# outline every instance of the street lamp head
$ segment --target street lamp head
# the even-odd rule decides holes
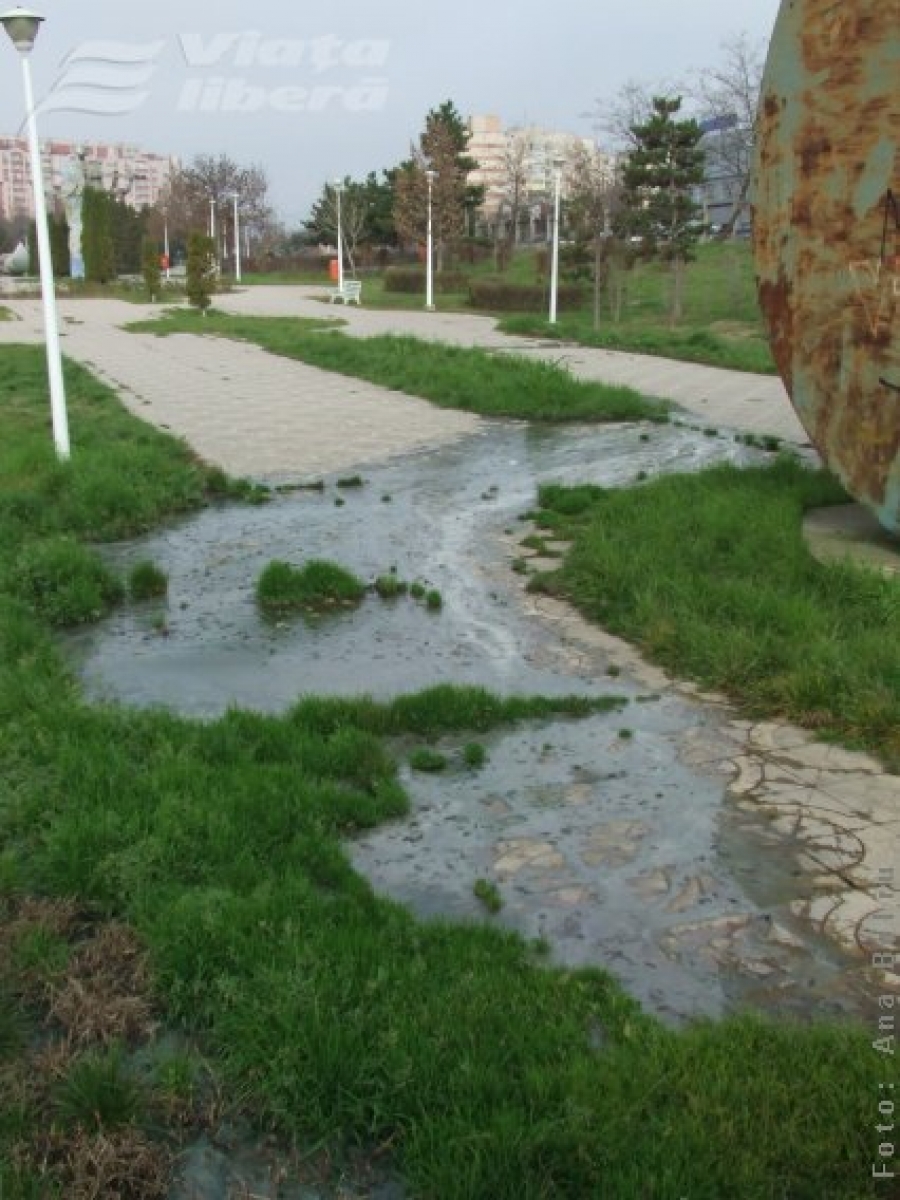
[[[432,169],[430,169],[425,171],[426,178],[431,185],[437,177],[438,172]]]
[[[565,165],[565,159],[561,156],[554,156],[553,163],[554,170],[558,173],[560,173]]]
[[[32,50],[40,25],[45,20],[42,16],[20,7],[18,7],[0,15],[0,21],[3,25],[17,50],[22,54],[28,54]]]

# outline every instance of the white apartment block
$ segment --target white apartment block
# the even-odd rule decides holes
[[[524,178],[524,203],[538,205],[551,197],[554,184],[554,160],[562,160],[565,177],[565,166],[577,147],[583,147],[590,155],[601,156],[592,138],[546,130],[536,126],[515,126],[505,129],[500,117],[493,115],[477,115],[469,118],[468,125],[470,136],[467,152],[479,165],[470,173],[469,183],[486,187],[482,214],[487,221],[495,218],[509,198],[510,190],[511,160],[521,155]]]
[[[78,151],[83,152],[88,182],[114,192],[136,209],[155,205],[178,163],[177,159],[148,152],[134,145],[45,140],[41,144],[43,174],[48,207],[52,211],[61,195],[61,185],[72,156]],[[34,217],[34,203],[27,139],[0,137],[0,218]]]

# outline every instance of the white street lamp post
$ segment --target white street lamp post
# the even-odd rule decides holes
[[[216,203],[214,197],[210,197],[210,208],[209,235],[215,244],[216,238]]]
[[[70,458],[70,448],[66,400],[59,337],[59,330],[40,148],[37,133],[29,58],[40,24],[44,18],[25,9],[17,8],[0,15],[0,19],[21,58],[25,94],[29,148],[31,163],[38,251],[45,332],[46,351],[54,443],[58,458],[64,462]]]
[[[438,172],[428,169],[425,173],[428,187],[427,212],[426,277],[426,310],[434,311],[433,250],[433,219],[432,215],[433,203],[433,184]]]
[[[168,281],[171,277],[170,246],[167,211],[164,214],[164,248],[165,276]]]
[[[338,290],[342,292],[344,285],[344,269],[342,215],[342,191],[343,185],[341,180],[337,179],[334,183],[336,194],[337,216],[337,241],[338,263],[338,281],[337,279]]]
[[[232,195],[233,203],[234,233],[235,282],[240,283],[242,278],[241,267],[241,253],[240,236],[239,213],[239,195],[236,190]]]
[[[561,180],[563,163],[561,159],[554,159],[555,183],[551,277],[549,323],[554,325],[557,321],[558,282],[559,276],[559,237]]]

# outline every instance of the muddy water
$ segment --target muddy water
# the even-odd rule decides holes
[[[548,943],[552,962],[605,965],[649,1008],[672,1022],[701,1013],[715,1016],[743,1005],[805,1013],[858,1011],[851,971],[806,930],[792,929],[779,881],[793,874],[790,859],[754,840],[723,800],[725,780],[713,767],[685,766],[684,746],[698,731],[727,747],[728,725],[722,713],[668,693],[648,698],[636,680],[608,677],[602,653],[567,655],[545,623],[525,610],[521,579],[510,571],[508,536],[544,481],[626,484],[638,477],[752,456],[729,437],[713,438],[675,427],[537,429],[499,422],[451,446],[362,472],[365,486],[279,494],[268,507],[217,507],[137,543],[110,548],[109,557],[122,568],[149,557],[169,572],[170,590],[166,604],[126,608],[68,643],[89,695],[136,705],[160,704],[207,718],[233,704],[279,712],[303,694],[370,694],[383,698],[446,681],[482,684],[502,693],[617,693],[627,701],[623,710],[581,722],[553,721],[495,733],[485,740],[487,764],[476,772],[463,766],[458,742],[443,744],[452,766],[440,776],[403,773],[414,804],[410,819],[380,829],[351,846],[354,863],[375,885],[422,915],[493,920]],[[273,624],[261,618],[253,601],[254,581],[273,557],[301,564],[312,556],[333,558],[368,580],[395,567],[399,577],[441,590],[444,608],[435,614],[407,598],[385,602],[371,595],[357,612]],[[489,918],[472,892],[479,877],[497,884],[504,908]]]

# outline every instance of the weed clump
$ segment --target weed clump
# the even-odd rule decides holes
[[[427,748],[419,748],[410,755],[409,762],[413,770],[428,773],[437,773],[443,771],[448,765],[448,759],[442,754]]]
[[[54,627],[66,627],[89,623],[98,619],[123,597],[124,591],[121,582],[106,566],[96,552],[66,536],[57,536],[25,545],[16,559],[11,581],[13,593]]]
[[[400,579],[393,572],[377,577],[373,585],[374,591],[383,599],[393,599],[406,594],[409,590],[409,585],[404,581]]]
[[[279,560],[273,560],[263,571],[258,581],[256,594],[259,606],[266,614],[276,616],[305,611],[316,612],[355,607],[362,601],[366,589],[362,581],[339,565],[325,560],[311,560],[301,569]]]
[[[496,914],[502,909],[503,905],[502,897],[496,885],[482,878],[477,880],[473,888],[474,894],[491,914]]]
[[[485,747],[479,743],[472,742],[466,745],[463,752],[463,758],[466,765],[473,769],[482,767],[485,763],[487,759],[487,753]]]
[[[138,602],[165,596],[168,590],[168,576],[163,570],[150,561],[145,560],[138,563],[130,570],[128,581],[129,593],[132,599]]]

